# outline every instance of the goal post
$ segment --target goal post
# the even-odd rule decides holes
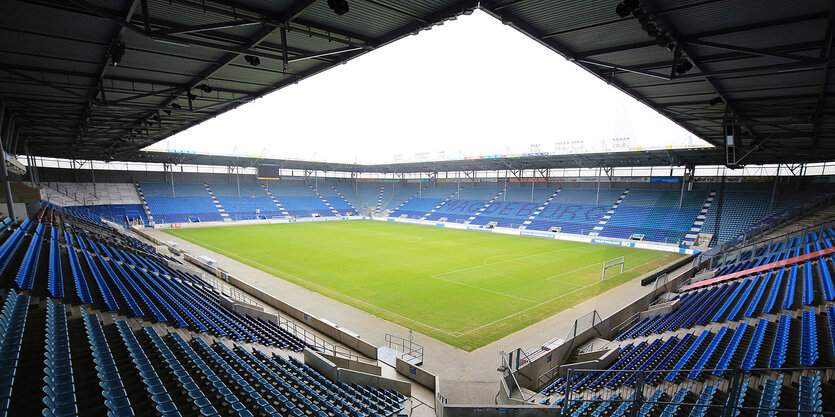
[[[625,256],[620,256],[622,257],[614,258],[603,262],[603,268],[601,276],[601,281],[605,280],[605,276],[607,269],[620,265],[620,273],[623,273],[624,269]]]

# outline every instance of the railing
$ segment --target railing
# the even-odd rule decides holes
[[[424,346],[416,343],[411,340],[405,339],[401,337],[389,334],[385,334],[385,341],[388,347],[415,358],[422,362],[424,358]]]
[[[560,406],[563,417],[584,410],[586,415],[591,415],[603,402],[609,402],[609,410],[622,409],[620,415],[680,415],[682,411],[698,409],[712,415],[732,416],[743,412],[747,415],[757,415],[761,412],[777,416],[796,416],[806,414],[812,416],[835,416],[835,411],[825,406],[833,400],[825,398],[823,385],[835,371],[835,367],[819,367],[815,368],[746,369],[704,369],[696,371],[698,375],[690,379],[692,370],[665,371],[575,369],[567,371],[564,393],[558,394],[553,404]],[[815,375],[820,376],[819,398],[809,398],[813,409],[805,409],[798,402],[796,408],[773,408],[761,401],[745,401],[746,397],[763,390],[767,380],[773,380],[768,384],[781,390],[773,396],[780,399],[773,404],[785,404],[789,395],[798,395],[792,400],[800,400],[801,393],[794,383],[802,377],[811,377]],[[620,381],[627,381],[630,385],[620,384],[613,388],[604,387],[596,391],[585,389],[576,390],[572,385],[573,380],[581,381],[587,374],[602,374],[609,371],[613,375],[621,372]],[[588,379],[596,379],[595,375]]]
[[[612,328],[610,332],[611,336],[616,336],[620,334],[624,330],[638,321],[642,312],[639,312],[634,314],[617,325]]]
[[[565,340],[569,340],[575,338],[577,334],[592,328],[602,320],[596,309],[595,310],[576,319],[575,320],[565,339]]]
[[[304,341],[309,346],[314,348],[322,353],[334,356],[342,357],[347,359],[356,361],[373,362],[373,361],[353,354],[348,348],[331,343],[312,332],[299,325],[294,321],[283,317],[277,313],[279,326],[296,337]]]
[[[233,300],[238,302],[263,308],[262,304],[250,297],[243,291],[225,281],[212,276],[201,273],[199,277],[208,283],[225,295]]]
[[[668,275],[667,273],[663,273],[663,274],[657,277],[654,282],[654,290],[656,290],[660,287],[662,287],[667,284],[668,280]]]

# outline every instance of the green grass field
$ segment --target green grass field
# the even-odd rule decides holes
[[[463,349],[473,350],[530,325],[582,301],[677,259],[680,255],[655,251],[477,232],[378,221],[333,221],[321,222],[166,230],[166,232],[274,275]],[[601,282],[602,261],[625,255],[625,272],[619,275],[619,267],[610,269],[606,280]]]

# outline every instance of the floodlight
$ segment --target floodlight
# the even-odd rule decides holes
[[[111,62],[113,66],[117,66],[121,61],[124,55],[126,49],[124,41],[119,43],[114,43],[110,48],[109,53],[110,51]]]
[[[210,86],[206,84],[203,84],[199,87],[202,92],[207,93],[207,94],[212,92],[213,90]]]
[[[617,15],[621,18],[625,18],[629,16],[631,14],[631,10],[622,2],[616,6],[616,11]]]
[[[349,10],[349,6],[347,0],[328,0],[328,5],[336,14],[340,16],[346,14]]]
[[[678,75],[682,75],[688,72],[689,71],[693,68],[693,64],[688,60],[687,59],[683,59],[678,65],[676,68],[676,72]]]
[[[252,66],[256,66],[260,65],[260,59],[256,56],[249,55],[245,55],[244,58],[248,64],[249,63]]]

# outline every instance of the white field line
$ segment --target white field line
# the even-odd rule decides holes
[[[596,264],[592,264],[582,267],[578,268],[574,270],[565,272],[545,278],[545,280],[551,280],[555,278],[574,273],[592,267],[599,265],[598,263],[594,263]],[[579,286],[579,284],[568,283],[563,281],[556,280],[556,282],[565,283]]]
[[[528,255],[496,262],[488,264],[483,264],[470,267],[467,267],[435,274],[430,277],[434,278],[440,276],[454,273],[473,269],[482,268],[486,266],[491,266],[502,263],[511,262],[515,261],[529,258],[548,254],[564,250],[577,249],[569,247],[570,248],[562,248],[546,252],[535,254]]]
[[[459,269],[431,275],[430,278],[436,279],[488,292],[536,304],[538,301],[512,295],[478,286],[444,278],[440,278],[440,276],[462,271],[480,268],[487,266],[492,266],[501,263],[510,262],[528,258],[552,253],[573,248],[561,248],[555,250],[508,259],[493,263],[487,263],[486,261],[500,255],[492,256],[485,259],[483,264]]]
[[[248,258],[230,253],[224,250],[196,239],[192,239],[191,243],[196,242],[221,254],[234,259],[247,261],[278,273],[307,283],[311,285],[322,289],[322,290],[345,297],[378,310],[388,313],[403,319],[417,324],[443,333],[453,337],[458,337],[463,334],[459,332],[449,332],[407,317],[401,315],[362,300],[341,293],[313,282],[306,280],[296,276],[252,260]],[[174,233],[175,236],[179,237],[188,242],[189,240],[181,237]],[[171,233],[175,231],[168,231]]]
[[[536,303],[537,301],[515,296],[508,294],[492,290],[469,284],[447,279],[436,277],[438,276],[431,276],[431,278],[448,282],[468,287],[488,292],[525,301],[532,303]]]
[[[551,302],[564,297],[571,294],[582,290],[589,287],[596,285],[600,283],[600,281],[598,281],[588,285],[578,288],[567,293],[562,294],[558,296],[522,310],[502,318],[478,327],[468,331],[461,334],[463,336],[473,332],[492,325],[523,313],[527,311],[537,307]],[[652,262],[657,259],[654,259],[645,263],[632,268],[628,270],[624,271],[624,273],[637,269]],[[614,276],[620,275],[620,273]]]

